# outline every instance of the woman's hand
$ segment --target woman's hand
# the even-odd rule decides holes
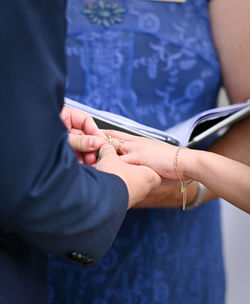
[[[71,146],[75,152],[79,162],[84,163],[89,165],[93,165],[96,161],[96,151],[102,146],[105,141],[105,136],[101,130],[100,131],[91,116],[80,111],[64,106],[62,110],[60,115],[61,119],[65,125],[68,130],[69,136],[68,141]]]
[[[152,189],[146,197],[140,203],[135,206],[137,208],[157,208],[170,207],[170,208],[182,206],[183,200],[183,196],[180,190],[180,183],[175,170],[175,160],[178,147],[173,146],[169,144],[141,137],[129,135],[125,133],[114,131],[104,130],[105,136],[112,136],[112,143],[120,155],[120,158],[127,163],[137,165],[143,165],[151,168],[155,171],[162,177],[164,177],[161,184],[156,188]],[[179,170],[183,179],[190,179],[183,175],[184,163],[187,161],[191,161],[186,149],[181,151],[178,161],[179,166]],[[191,203],[196,197],[198,187],[195,181],[188,186],[187,199],[187,204]]]
[[[178,148],[172,145],[158,141],[149,139],[142,137],[134,136],[121,132],[110,130],[105,130],[104,132],[106,136],[112,136],[112,143],[121,156],[122,160],[130,164],[147,166],[157,172],[161,177],[173,180],[178,180],[175,169],[175,161],[176,153]]]

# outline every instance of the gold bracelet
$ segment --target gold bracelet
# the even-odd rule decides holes
[[[185,149],[185,147],[179,147],[176,153],[174,167],[175,165],[175,171],[178,178],[180,182],[180,192],[182,193],[183,197],[183,202],[182,206],[183,212],[186,208],[187,193],[187,189],[188,185],[194,180],[187,181],[189,182],[184,182],[181,177],[181,174],[178,165],[178,159],[179,153],[181,149]]]

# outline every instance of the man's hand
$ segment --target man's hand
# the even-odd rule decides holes
[[[93,165],[96,161],[96,152],[102,145],[105,141],[105,135],[99,130],[91,116],[80,111],[64,106],[62,110],[60,115],[61,119],[65,125],[68,130],[69,136],[69,143],[75,152],[80,163],[84,163],[89,165]]]
[[[102,146],[99,154],[99,158],[96,164],[95,163],[95,168],[99,170],[117,175],[126,183],[128,189],[129,195],[129,204],[128,208],[132,207],[137,203],[144,199],[149,192],[154,188],[160,185],[161,179],[159,175],[151,169],[147,167],[143,166],[128,164],[122,161],[120,157],[117,155],[115,150],[113,146],[107,143]]]

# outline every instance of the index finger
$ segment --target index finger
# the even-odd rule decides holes
[[[84,120],[82,126],[83,131],[88,135],[94,135],[104,137],[106,137],[102,130],[99,129],[94,120],[91,116],[87,115]],[[84,114],[86,113],[81,113]]]
[[[92,117],[88,114],[83,112],[76,109],[70,108],[66,106],[65,105],[61,113],[61,118],[69,130],[74,129],[82,130],[85,134],[90,135],[94,135],[103,137],[105,136],[102,131],[98,128]]]

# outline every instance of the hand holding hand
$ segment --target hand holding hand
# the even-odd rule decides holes
[[[113,146],[107,143],[102,146],[99,154],[99,158],[95,166],[96,169],[109,173],[117,175],[126,183],[128,189],[129,195],[129,208],[133,207],[135,204],[144,199],[151,189],[160,185],[161,179],[158,174],[149,168],[144,166],[138,165],[138,166],[130,164],[124,163],[121,159],[117,154]]]
[[[90,165],[95,164],[96,160],[95,152],[101,147],[105,140],[105,136],[102,131],[99,130],[91,116],[80,111],[64,106],[61,112],[60,116],[65,125],[68,130],[69,134],[69,143],[75,152],[78,158],[78,162],[84,163]]]
[[[111,136],[113,138],[112,143],[121,156],[120,156],[122,160],[130,164],[139,165],[143,165],[149,167],[159,174],[161,177],[165,178],[159,187],[152,190],[146,198],[135,207],[180,207],[183,203],[183,195],[180,191],[180,181],[176,172],[176,165],[177,163],[179,175],[181,176],[182,181],[192,179],[193,177],[188,176],[186,169],[188,164],[192,164],[193,156],[192,150],[186,149],[183,150],[177,154],[179,148],[175,146],[162,142],[141,137],[129,135],[125,133],[109,130],[104,132],[107,136]],[[197,183],[190,183],[187,198],[187,202],[189,203],[193,201],[197,192]]]
[[[139,165],[143,165],[148,167],[152,169],[156,172],[162,177],[167,178],[173,180],[179,180],[176,174],[175,165],[175,161],[176,153],[178,148],[175,146],[155,140],[148,139],[143,137],[134,136],[121,132],[111,130],[105,131],[104,132],[106,136],[110,136],[114,139],[112,143],[117,151],[119,151],[122,160],[129,164]],[[124,140],[123,141],[122,146],[120,143],[120,139]]]

